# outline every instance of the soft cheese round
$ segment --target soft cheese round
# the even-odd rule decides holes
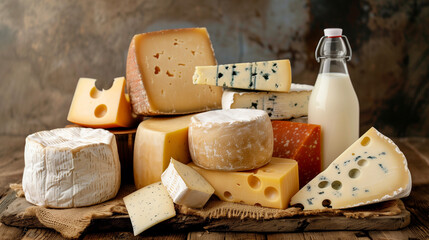
[[[120,186],[120,165],[115,136],[107,130],[73,127],[75,128],[62,128],[30,134],[26,139],[24,160],[25,164],[22,183],[25,194],[26,200],[36,205],[57,208],[79,207],[93,205],[110,199],[116,196]]]
[[[246,109],[229,109],[227,110],[216,110],[198,114],[192,117],[188,133],[189,147],[192,159],[195,164],[205,169],[229,171],[241,171],[254,169],[262,166],[268,163],[271,159],[273,151],[273,132],[271,122],[266,112],[262,110]]]

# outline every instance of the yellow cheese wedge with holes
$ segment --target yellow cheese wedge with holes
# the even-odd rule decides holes
[[[250,205],[255,205],[283,209],[287,207],[291,198],[299,190],[298,169],[297,161],[291,159],[277,158],[272,158],[268,164],[260,168],[248,171],[238,172],[231,172],[207,170],[199,167],[192,163],[187,164],[192,167],[206,179],[215,190],[215,194],[223,201],[242,203]]]
[[[115,78],[111,88],[107,90],[98,90],[95,85],[96,79],[84,78],[80,78],[78,82],[70,108],[67,120],[71,122],[85,127],[102,128],[131,127],[135,124],[135,120],[132,115],[131,107],[129,99],[125,92],[125,88],[126,82],[124,77]]]

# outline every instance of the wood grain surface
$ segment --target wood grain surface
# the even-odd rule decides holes
[[[144,233],[136,237],[133,236],[131,230],[127,231],[119,231],[115,228],[105,229],[95,228],[90,229],[80,238],[85,239],[146,239],[311,239],[315,240],[324,239],[429,239],[429,233],[429,161],[428,163],[429,153],[427,147],[429,143],[429,139],[425,138],[403,138],[394,140],[407,157],[413,180],[413,188],[410,196],[403,199],[406,208],[411,214],[410,225],[403,229],[392,231],[379,231],[367,230],[359,231],[355,230],[343,231],[320,231],[289,233],[254,233],[232,232],[194,231],[187,232],[177,231],[170,231],[160,233],[152,230]],[[63,239],[59,234],[52,230],[40,228],[32,228],[31,224],[21,228],[13,227],[0,224],[0,239]],[[7,161],[17,163],[7,166],[8,172],[1,172],[0,177],[10,171],[10,173],[23,168],[23,162],[22,155],[17,160],[13,161],[12,159],[22,153],[22,140],[16,139],[12,143],[7,143],[10,139],[4,138],[0,140],[0,146],[9,146],[10,151],[0,151],[0,162]],[[8,194],[10,191],[7,184],[2,186],[4,190],[3,197],[0,202],[13,201],[13,195]],[[0,209],[0,214],[6,209]],[[16,175],[15,178],[19,178],[22,176]]]

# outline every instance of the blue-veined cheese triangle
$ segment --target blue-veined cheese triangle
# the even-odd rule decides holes
[[[404,155],[394,143],[393,141],[382,134],[374,128],[371,128],[330,164],[328,168],[317,176],[300,190],[291,200],[291,205],[300,204],[304,205],[304,210],[310,210],[328,208],[340,209],[353,207],[405,197],[409,195],[411,190],[411,175],[407,165],[407,161]]]

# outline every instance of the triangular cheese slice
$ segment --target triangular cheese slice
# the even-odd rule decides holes
[[[374,128],[371,128],[330,164],[328,168],[303,187],[291,200],[291,205],[300,204],[304,207],[304,210],[310,210],[328,208],[340,209],[353,207],[405,197],[409,195],[411,190],[411,175],[408,168],[406,158],[393,141],[383,135]]]

